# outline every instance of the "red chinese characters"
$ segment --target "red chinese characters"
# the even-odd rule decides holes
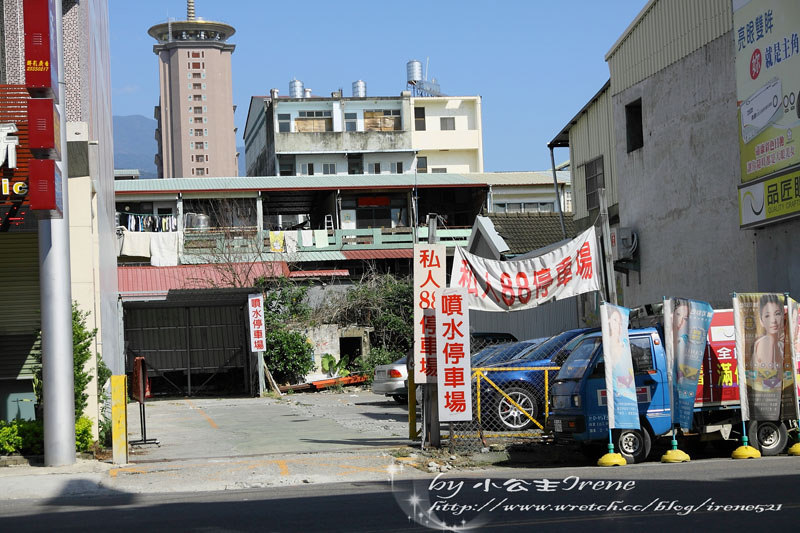
[[[436,312],[438,291],[445,286],[446,280],[445,266],[446,262],[446,253],[444,245],[416,245],[414,250],[414,379],[416,383],[434,382],[437,375],[437,367]]]
[[[437,374],[439,415],[441,421],[467,421],[472,419],[471,381],[469,326],[469,308],[466,304],[467,292],[466,288],[449,288],[438,292],[439,304],[436,319],[436,336],[438,360],[438,370]]]
[[[251,351],[258,352],[265,350],[265,329],[263,321],[263,300],[260,294],[252,294],[248,296],[248,312],[251,347]]]

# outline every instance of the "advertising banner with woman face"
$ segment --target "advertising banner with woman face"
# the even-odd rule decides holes
[[[800,306],[794,299],[788,298],[788,317],[790,317],[789,327],[791,350],[791,360],[784,363],[784,381],[782,402],[784,406],[783,419],[793,418],[800,419],[800,409],[798,405],[798,396],[800,396]],[[786,404],[791,402],[791,406]]]
[[[785,299],[783,294],[765,293],[737,293],[733,300],[737,358],[739,369],[739,381],[742,415],[745,420],[765,420],[776,421],[781,419],[784,378],[787,351],[789,354],[789,366],[791,366],[791,349],[788,342],[787,322],[784,312]]]
[[[713,316],[713,308],[706,302],[678,298],[664,299],[664,316],[665,344],[670,390],[672,421],[679,424],[682,429],[690,430],[692,426],[693,412],[699,377],[705,352],[709,327]]]
[[[629,337],[628,338],[629,309],[606,303],[601,306],[601,320],[606,387],[609,428],[628,428],[636,429],[640,428],[639,421],[637,399]]]

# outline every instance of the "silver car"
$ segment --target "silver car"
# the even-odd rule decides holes
[[[372,388],[372,393],[390,396],[399,404],[407,404],[408,400],[408,376],[406,362],[406,357],[404,357],[390,364],[375,366]]]

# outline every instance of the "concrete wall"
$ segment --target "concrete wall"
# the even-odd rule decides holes
[[[629,286],[624,286],[624,304],[632,306],[659,301],[667,294],[708,300],[714,307],[731,307],[730,293],[756,290],[756,249],[753,231],[739,231],[737,198],[738,168],[737,114],[731,34],[727,34],[633,86],[613,96],[614,131],[615,135],[620,225],[630,227],[638,232],[642,276],[631,273]],[[627,154],[625,106],[641,97],[644,147]]]
[[[757,270],[757,287],[759,291],[768,292],[789,292],[796,300],[800,295],[800,256],[797,252],[797,240],[800,233],[800,217],[789,221],[765,227],[755,231]]]

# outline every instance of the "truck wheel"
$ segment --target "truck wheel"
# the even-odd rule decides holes
[[[625,459],[628,464],[644,462],[649,455],[651,448],[651,438],[649,432],[645,429],[636,430],[634,429],[617,429],[612,432],[616,452],[621,454]]]
[[[763,456],[773,456],[782,452],[786,446],[788,439],[787,431],[785,425],[778,421],[750,421],[748,425],[748,438],[750,445],[760,451]]]

